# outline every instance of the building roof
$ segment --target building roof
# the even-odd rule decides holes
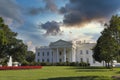
[[[49,46],[53,48],[56,47],[71,47],[72,45],[72,43],[67,41],[61,40],[61,39],[55,42],[51,42]]]

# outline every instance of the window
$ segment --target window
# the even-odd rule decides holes
[[[42,59],[42,62],[44,62],[44,59]]]
[[[42,54],[44,57],[44,52]]]
[[[86,50],[86,54],[89,54],[88,50]]]
[[[38,58],[37,61],[38,62],[40,62]]]
[[[59,53],[60,57],[62,54],[61,50]]]
[[[59,62],[62,62],[62,59],[59,59]]]
[[[47,52],[47,56],[49,56],[49,52]]]
[[[80,58],[80,62],[83,62],[83,58]]]
[[[49,59],[47,59],[47,62],[49,62]]]
[[[87,63],[89,63],[89,58],[87,58]]]
[[[66,58],[66,61],[68,61],[68,58]]]
[[[38,57],[40,55],[39,51],[38,53]]]
[[[80,50],[80,54],[82,54],[82,50]]]

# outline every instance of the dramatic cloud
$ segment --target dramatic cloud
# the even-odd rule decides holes
[[[113,14],[119,9],[120,9],[120,0],[69,0],[71,1],[64,6],[66,7],[62,7],[60,10],[60,13],[63,14],[64,14],[64,18],[63,23],[69,25],[79,25],[79,24],[81,25],[95,20],[96,21],[100,21],[106,19],[106,18],[111,16]]]
[[[49,21],[44,24],[42,24],[41,23],[40,28],[46,30],[46,33],[44,34],[49,35],[54,35],[52,36],[59,34],[61,34],[60,26],[58,22],[53,21],[49,22]]]
[[[48,10],[55,12],[58,10],[57,7],[57,6],[54,2],[54,0],[44,0],[46,4],[45,8]]]
[[[21,13],[20,12],[20,8],[12,1],[14,0],[0,0],[0,16],[6,17],[14,20],[15,21],[16,21],[20,23],[22,22],[21,18],[20,17]]]
[[[45,6],[44,7],[34,8],[30,8],[29,13],[29,14],[34,15],[36,15],[42,12],[49,11],[54,12],[58,12],[58,10],[57,6],[54,2],[54,0],[42,0],[45,2]]]

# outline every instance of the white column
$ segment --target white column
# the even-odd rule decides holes
[[[66,62],[66,48],[64,48],[64,62]]]
[[[75,56],[76,52],[74,47],[73,49],[72,58],[72,62],[75,62]]]
[[[53,63],[53,59],[52,50],[49,52],[51,53],[50,58],[50,62]]]
[[[59,51],[57,47],[57,58],[56,56],[57,62],[59,62]]]
[[[73,48],[71,48],[71,62],[73,62]]]

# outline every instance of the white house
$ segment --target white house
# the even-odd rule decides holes
[[[38,62],[47,62],[51,63],[64,62],[68,61],[69,62],[85,62],[90,64],[90,66],[102,66],[103,64],[104,63],[100,63],[94,60],[92,56],[93,54],[92,49],[95,45],[97,43],[81,43],[80,41],[72,42],[61,40],[59,40],[55,42],[51,42],[49,46],[42,46],[38,48],[36,48],[36,54],[35,61]]]

